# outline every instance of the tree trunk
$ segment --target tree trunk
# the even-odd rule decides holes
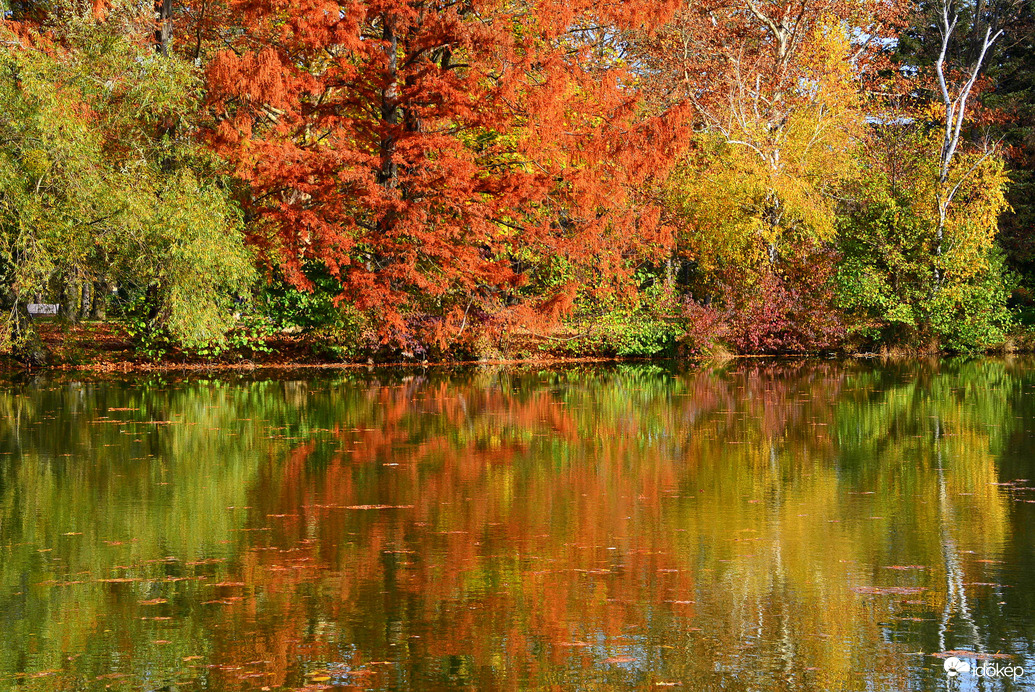
[[[12,355],[19,361],[31,367],[43,366],[48,362],[50,354],[49,350],[41,341],[28,312],[26,303],[18,299],[12,311],[12,332],[11,336],[12,348]]]
[[[58,310],[64,313],[72,324],[78,324],[80,317],[80,308],[83,283],[77,280],[72,280],[65,285],[61,295],[64,305]]]
[[[105,280],[95,282],[93,289],[94,293],[92,311],[92,319],[99,321],[105,321],[107,318],[106,314],[107,302],[111,293],[111,285]]]
[[[155,43],[156,49],[162,56],[168,56],[170,51],[172,39],[172,17],[173,5],[172,0],[155,0],[156,27],[155,32]]]
[[[89,318],[93,301],[93,283],[90,281],[84,281],[81,288],[81,298],[79,302],[79,321],[84,321]]]
[[[380,160],[379,183],[387,189],[394,189],[397,184],[398,167],[394,159],[396,148],[396,138],[393,127],[402,120],[398,102],[399,96],[398,55],[398,37],[395,32],[395,18],[386,12],[383,18],[383,36],[387,60],[386,82],[381,99],[381,118],[386,127],[386,131],[380,143]]]

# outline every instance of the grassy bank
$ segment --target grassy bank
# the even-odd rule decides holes
[[[217,351],[199,352],[172,347],[160,350],[146,347],[121,322],[83,322],[76,325],[50,320],[37,326],[40,345],[46,357],[40,362],[29,363],[11,356],[3,357],[2,366],[5,370],[38,369],[113,371],[183,369],[187,370],[234,369],[331,368],[399,365],[483,363],[507,364],[584,362],[670,358],[721,360],[732,358],[775,356],[824,356],[902,358],[947,354],[936,342],[910,346],[885,346],[875,349],[843,348],[798,352],[737,352],[717,340],[706,349],[695,348],[692,342],[669,329],[664,323],[642,325],[635,331],[610,325],[562,324],[543,333],[519,329],[491,341],[484,339],[460,349],[417,355],[399,348],[372,350],[342,348],[342,344],[319,331],[306,333],[270,333],[237,342]],[[988,353],[1035,353],[1035,336],[1028,330],[1019,330],[1000,347]]]
[[[320,333],[295,334],[277,333],[214,353],[201,353],[172,348],[159,354],[141,348],[140,344],[124,326],[116,322],[89,322],[72,325],[52,322],[38,325],[39,342],[46,354],[45,362],[33,364],[8,356],[3,359],[5,369],[43,369],[110,371],[179,369],[321,368],[362,367],[373,365],[408,365],[438,363],[484,363],[585,362],[636,359],[635,355],[618,355],[613,348],[594,349],[570,329],[560,328],[543,335],[527,332],[509,335],[506,351],[495,346],[484,353],[459,352],[438,354],[434,357],[418,357],[397,349],[386,349],[377,354],[365,354],[353,359],[338,357],[340,344],[328,340]]]

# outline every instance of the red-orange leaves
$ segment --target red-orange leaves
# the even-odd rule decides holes
[[[255,219],[251,241],[296,284],[304,287],[303,264],[323,262],[341,282],[342,298],[379,315],[387,332],[406,333],[409,318],[450,314],[456,306],[480,306],[479,315],[503,308],[529,268],[562,257],[573,265],[610,257],[605,263],[618,267],[624,257],[667,243],[657,212],[640,190],[644,182],[665,169],[682,128],[682,118],[642,117],[633,77],[622,62],[621,29],[662,19],[674,4],[637,0],[621,3],[478,0],[462,2],[370,0],[347,3],[238,0],[227,14],[243,18],[243,31],[221,33],[238,39],[209,65],[210,103],[217,120],[211,139],[250,186],[249,212]]]

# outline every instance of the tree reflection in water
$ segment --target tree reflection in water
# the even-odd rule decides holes
[[[391,370],[289,379],[159,379],[144,382],[43,380],[8,384],[0,395],[0,609],[8,638],[0,656],[0,685],[29,689],[156,689],[367,688],[684,686],[741,689],[928,689],[946,678],[936,654],[950,649],[998,653],[1029,669],[1035,624],[1029,532],[1035,493],[1028,491],[1035,370],[1029,361],[982,360],[882,365],[819,362],[745,363],[696,370],[643,365],[412,372]]]

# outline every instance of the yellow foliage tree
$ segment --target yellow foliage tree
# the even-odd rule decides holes
[[[699,135],[696,148],[670,180],[669,197],[685,223],[687,249],[705,270],[728,264],[752,266],[764,260],[774,263],[785,245],[798,241],[829,241],[834,235],[836,191],[856,173],[852,152],[866,125],[857,78],[853,69],[850,39],[844,26],[832,21],[817,25],[794,59],[795,76],[789,88],[770,88],[758,73],[747,72],[734,62],[731,85],[724,109],[704,111],[707,125]]]

